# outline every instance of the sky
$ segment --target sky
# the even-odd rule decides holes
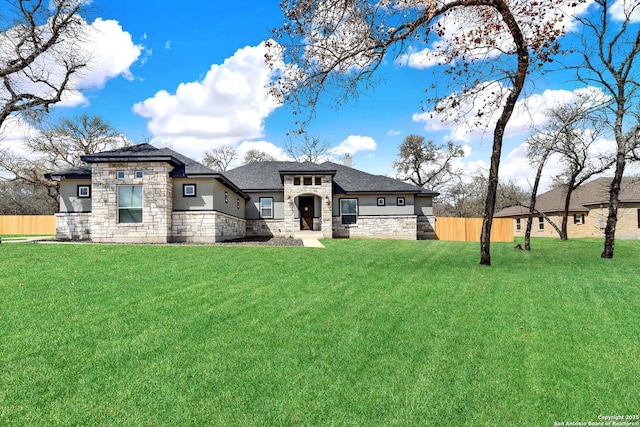
[[[280,159],[287,159],[284,148],[297,119],[288,105],[281,105],[269,96],[265,89],[270,71],[264,63],[264,42],[270,38],[271,29],[282,24],[282,14],[276,0],[248,2],[215,2],[208,0],[192,0],[183,4],[165,0],[95,0],[85,17],[94,37],[87,50],[91,52],[92,66],[78,83],[82,89],[68,96],[63,104],[54,108],[52,118],[85,114],[101,116],[134,143],[149,142],[157,146],[167,146],[200,161],[205,151],[225,145],[236,146],[241,158],[247,150],[254,148],[267,152]],[[343,153],[350,153],[355,167],[370,173],[393,176],[392,162],[397,158],[399,145],[408,134],[418,134],[439,144],[451,140],[464,146],[466,156],[456,164],[470,174],[478,168],[488,168],[493,132],[462,128],[431,118],[425,109],[426,89],[433,83],[440,86],[432,71],[419,61],[421,52],[415,52],[402,60],[386,59],[376,75],[382,81],[346,104],[337,106],[329,94],[320,99],[316,115],[306,131],[329,144],[338,161]],[[544,109],[572,96],[577,87],[565,77],[548,75],[537,78],[527,95],[527,109],[520,108],[510,122],[504,142],[500,176],[504,179],[514,179],[525,188],[533,181],[535,169],[526,162],[524,140],[529,134],[532,118],[539,120]],[[15,121],[6,124],[1,143],[19,150],[20,140],[29,129]],[[548,185],[560,165],[550,165],[544,183]],[[438,87],[438,91],[449,91],[450,87]]]

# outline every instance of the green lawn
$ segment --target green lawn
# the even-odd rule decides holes
[[[324,249],[274,247],[0,244],[0,425],[19,426],[84,425],[318,425],[551,426],[556,422],[598,422],[598,415],[634,415],[640,411],[640,241],[617,241],[615,259],[601,260],[602,242],[593,240],[556,241],[534,240],[532,253],[513,250],[514,244],[492,244],[493,267],[479,267],[479,244],[433,241],[327,240]]]

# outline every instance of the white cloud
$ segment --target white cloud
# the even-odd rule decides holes
[[[244,159],[244,157],[249,150],[256,150],[267,153],[272,156],[277,160],[286,161],[292,160],[287,154],[285,150],[277,146],[270,142],[264,141],[243,141],[237,148],[238,156],[239,154],[240,159]]]
[[[274,71],[263,60],[268,50],[264,42],[257,46],[239,49],[233,56],[225,60],[223,64],[213,64],[202,80],[179,84],[174,94],[162,89],[153,97],[134,105],[133,112],[150,119],[148,126],[151,133],[157,138],[171,143],[178,151],[200,155],[206,150],[223,145],[234,145],[243,140],[262,137],[264,121],[281,104],[268,92],[267,86]]]
[[[387,132],[387,136],[398,136],[402,134],[402,132],[397,130],[391,129]]]
[[[113,20],[103,20],[99,18],[88,26],[89,38],[87,42],[86,49],[91,58],[87,73],[83,73],[79,86],[83,88],[102,88],[109,79],[120,76],[130,80],[134,80],[130,68],[140,57],[143,47],[133,43],[131,36],[128,32],[124,31],[119,23]]]
[[[372,137],[356,135],[351,135],[344,140],[340,145],[331,149],[330,152],[337,155],[342,155],[346,153],[353,155],[360,151],[372,151],[376,150],[377,146],[375,141]]]
[[[3,123],[0,129],[0,149],[9,149],[15,156],[26,158],[30,158],[31,153],[24,148],[25,139],[30,136],[35,136],[36,130],[27,122],[19,116],[14,115],[8,117]]]
[[[628,15],[631,22],[640,22],[640,5],[637,0],[618,0],[611,6],[610,13],[614,20],[622,22],[626,20]]]
[[[171,40],[167,40],[165,43],[165,49],[170,50],[171,50],[172,46],[172,42]]]
[[[478,113],[487,104],[485,100],[494,97],[493,93],[503,90],[501,85],[497,89],[496,84],[488,85],[483,92],[467,103],[460,106],[456,111],[464,113],[457,122],[452,119],[456,116],[451,109],[447,109],[445,113],[439,114],[432,112],[427,112],[413,115],[413,121],[425,123],[425,130],[432,131],[449,131],[447,137],[456,142],[469,142],[480,139],[490,129],[494,128],[500,112],[496,110],[490,111],[478,118]],[[547,121],[546,112],[551,108],[557,107],[573,100],[579,95],[590,92],[603,96],[601,90],[593,87],[575,89],[574,91],[564,90],[546,90],[539,94],[535,94],[518,102],[505,130],[505,138],[527,135],[532,131],[534,126],[541,126]]]
[[[81,23],[80,36],[63,40],[50,51],[39,56],[29,68],[30,72],[35,75],[41,74],[47,76],[48,82],[57,87],[62,81],[65,75],[65,69],[60,63],[60,58],[72,55],[78,60],[87,62],[87,66],[72,75],[69,82],[68,89],[62,96],[62,101],[58,106],[74,107],[80,105],[86,105],[90,103],[81,91],[92,88],[102,89],[107,80],[120,76],[130,80],[133,78],[130,69],[131,65],[137,61],[143,47],[133,44],[130,34],[124,31],[116,21],[97,18],[91,25],[82,19]],[[53,90],[49,86],[33,81],[21,73],[10,76],[15,88],[19,87],[24,91],[43,97],[52,96]],[[11,30],[7,30],[0,44],[6,46],[11,43]],[[7,96],[0,89],[0,97]]]

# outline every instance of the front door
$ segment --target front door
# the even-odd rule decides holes
[[[299,201],[301,222],[300,226],[301,230],[313,230],[314,203],[314,197],[300,197],[300,203]]]

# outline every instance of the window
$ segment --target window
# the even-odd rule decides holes
[[[142,171],[135,171],[135,178],[138,179],[142,179],[144,176],[144,172]]]
[[[301,184],[301,180],[300,177],[294,177],[293,182],[295,186],[299,186]]]
[[[143,204],[142,189],[142,185],[123,185],[118,187],[118,223],[142,223],[142,211]]]
[[[315,185],[322,185],[322,178],[320,177],[315,177]]]
[[[516,221],[516,231],[521,231],[521,219],[517,218]]]
[[[125,177],[125,171],[124,171],[120,170],[122,171],[117,171],[116,173],[117,179],[124,179]]]
[[[228,192],[225,191],[224,195],[225,201],[225,203],[228,203]]]
[[[397,200],[397,206],[405,206],[405,198],[403,197],[398,197]]]
[[[637,220],[638,228],[640,228],[640,209],[638,209],[637,212]]]
[[[77,188],[77,197],[80,198],[90,198],[90,186],[88,185],[78,185]]]
[[[341,223],[344,225],[357,224],[357,219],[358,203],[357,199],[340,199],[340,207]]]
[[[539,218],[538,216],[538,230],[540,231],[544,230],[544,217],[540,216]]]
[[[183,184],[183,197],[196,197],[197,193],[196,192],[196,184]]]
[[[241,208],[240,199],[237,199],[237,209],[240,209]]]
[[[260,198],[259,202],[260,204],[260,217],[263,218],[273,218],[273,198]]]
[[[385,198],[383,197],[378,197],[377,200],[377,206],[385,206],[386,202]]]
[[[303,185],[308,186],[308,185],[312,185],[312,177],[304,177],[303,180]]]
[[[585,224],[584,223],[584,214],[574,214],[574,224],[579,225]]]

